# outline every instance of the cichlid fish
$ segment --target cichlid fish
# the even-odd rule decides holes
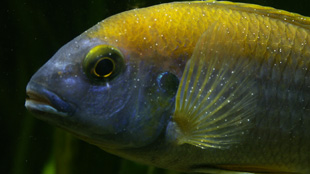
[[[310,173],[310,18],[269,7],[248,4],[227,2],[175,2],[124,12],[105,19],[64,46],[32,77],[27,87],[26,108],[37,114],[38,118],[65,129],[80,138],[109,152],[128,159],[163,168],[188,172],[219,173],[232,172],[271,173]]]

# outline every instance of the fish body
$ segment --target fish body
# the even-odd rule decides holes
[[[221,173],[225,172],[280,173],[310,173],[310,167],[310,45],[310,18],[280,10],[256,5],[225,2],[200,2],[176,2],[124,12],[105,19],[64,46],[33,76],[27,87],[28,98],[25,106],[30,110],[37,113],[39,118],[65,129],[82,139],[99,147],[106,151],[129,159],[160,167],[189,172]]]

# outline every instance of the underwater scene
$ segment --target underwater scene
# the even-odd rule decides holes
[[[0,94],[1,100],[0,121],[1,125],[0,132],[1,138],[0,173],[11,174],[112,174],[186,174],[176,170],[160,168],[125,159],[107,152],[92,144],[96,144],[97,142],[88,143],[77,138],[71,133],[54,125],[34,117],[34,113],[27,110],[25,106],[26,92],[26,87],[32,76],[63,46],[107,17],[129,10],[167,3],[176,2],[167,0],[91,0],[85,1],[11,0],[4,0],[1,17],[2,21],[0,28],[2,32],[0,52],[1,58],[1,80]],[[230,2],[239,2],[267,6],[310,17],[310,2],[306,0],[233,0]],[[189,141],[187,137],[179,142],[196,146],[202,149],[210,147],[226,148],[225,145],[231,141],[220,140],[225,143],[211,142],[200,143],[193,140]],[[271,171],[278,172],[278,169],[260,168],[244,167],[250,171]],[[174,75],[164,72],[159,77],[165,76],[171,81],[175,82],[174,86],[179,84]],[[216,170],[208,172],[217,172],[217,168],[240,170],[237,167],[225,166],[216,166]],[[175,95],[177,87],[173,92],[166,89],[163,98]],[[105,77],[111,74],[104,72],[93,73],[99,77],[101,73]],[[171,133],[172,139],[176,137],[177,131]],[[240,81],[251,85],[251,81]],[[250,116],[245,116],[244,120],[250,120]],[[162,105],[169,105],[170,103],[161,102]],[[138,133],[136,137],[146,136]],[[140,37],[138,31],[134,37]],[[206,172],[201,169],[194,172]],[[57,123],[58,126],[63,127],[62,123]],[[56,112],[52,109],[48,108],[50,112]],[[243,93],[239,95],[247,98]],[[119,68],[113,66],[112,70]],[[76,132],[70,131],[80,137]],[[81,138],[87,141],[87,137]],[[144,141],[150,141],[151,137]],[[166,166],[159,163],[158,166]],[[309,91],[305,96],[309,96]],[[179,77],[183,74],[179,73]]]

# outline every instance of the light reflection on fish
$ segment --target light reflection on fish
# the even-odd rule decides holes
[[[310,36],[310,18],[295,14],[263,6],[226,2],[209,2],[184,2],[163,4],[147,8],[137,9],[115,15],[99,23],[64,46],[33,76],[27,87],[26,107],[40,118],[65,129],[82,139],[98,146],[106,151],[129,159],[164,168],[188,172],[222,173],[229,172],[275,173],[310,173]]]

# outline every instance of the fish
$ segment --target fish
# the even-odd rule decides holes
[[[144,8],[136,9],[120,13],[103,20],[65,45],[32,76],[26,88],[27,99],[24,106],[38,118],[67,131],[79,138],[108,152],[127,159],[162,168],[186,172],[219,173],[310,173],[310,29],[310,18],[282,10],[251,4],[222,1],[195,1],[166,3]]]

